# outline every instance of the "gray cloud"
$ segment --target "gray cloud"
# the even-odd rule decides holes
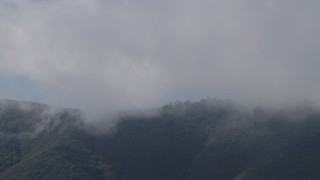
[[[288,0],[200,0],[196,1],[186,0],[165,0],[161,1],[149,0],[81,0],[77,1],[57,0],[0,0],[0,73],[4,76],[24,76],[44,86],[47,90],[46,102],[57,104],[70,104],[88,109],[113,110],[137,108],[156,105],[177,99],[196,99],[211,96],[258,103],[280,103],[304,99],[312,99],[320,103],[319,59],[320,27],[318,22],[320,2],[313,0],[308,1]]]

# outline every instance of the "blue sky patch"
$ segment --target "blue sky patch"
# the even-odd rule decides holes
[[[37,82],[30,79],[24,76],[16,76],[12,77],[4,76],[0,76],[0,97],[2,98],[17,99],[31,101],[40,102],[43,100],[44,94],[44,89],[42,85]]]

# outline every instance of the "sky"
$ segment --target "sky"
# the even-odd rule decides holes
[[[275,104],[308,100],[320,103],[320,50],[320,1],[314,0],[303,1],[299,0],[130,0],[0,0],[0,97],[40,102],[91,110],[110,111],[158,106],[177,100],[197,100],[208,97],[214,97],[239,101],[244,103],[265,104]]]

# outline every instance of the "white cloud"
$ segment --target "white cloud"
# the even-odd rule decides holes
[[[132,1],[126,0],[117,1],[111,0],[82,0],[76,1],[60,0],[56,1],[50,0],[18,0],[12,1],[0,0],[0,73],[11,76],[23,75],[53,90],[48,93],[46,101],[61,104],[75,104],[81,108],[124,109],[153,105],[177,98],[191,99],[210,96],[215,96],[247,101],[282,102],[296,98],[305,98],[320,99],[318,93],[320,82],[318,78],[319,38],[319,3],[315,1],[304,2],[296,0],[271,1],[235,0],[213,0],[186,1],[174,0],[155,1],[137,0]]]

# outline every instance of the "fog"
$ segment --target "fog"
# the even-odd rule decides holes
[[[41,101],[45,103],[75,107],[91,111],[111,112],[140,108],[153,107],[177,100],[195,100],[208,97],[215,97],[235,100],[245,104],[272,105],[309,101],[320,104],[320,70],[319,52],[320,38],[320,1],[312,0],[305,1],[297,0],[170,0],[157,1],[153,0],[79,0],[75,1],[61,0],[0,0],[0,76],[6,79],[17,77],[23,77],[38,85],[43,94]],[[19,97],[23,89],[18,90],[13,85],[11,93],[0,92],[3,97]]]

